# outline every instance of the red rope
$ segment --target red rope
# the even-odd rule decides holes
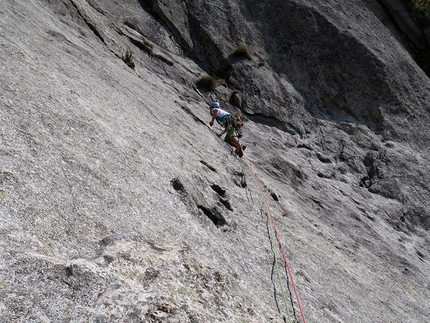
[[[264,199],[266,205],[269,211],[272,223],[278,243],[282,253],[284,261],[285,261],[285,265],[289,274],[295,294],[303,322],[304,323],[306,323],[306,321],[301,303],[299,297],[295,282],[293,277],[292,272],[287,259],[285,250],[282,244],[276,225],[274,218],[267,199],[255,173],[252,169],[252,168],[249,162],[245,157],[246,160],[248,164],[248,166],[255,179]]]

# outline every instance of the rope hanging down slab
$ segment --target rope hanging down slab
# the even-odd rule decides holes
[[[306,323],[306,321],[301,303],[299,297],[296,285],[293,276],[292,271],[290,267],[287,259],[285,250],[282,244],[276,225],[270,206],[259,181],[255,173],[252,168],[250,163],[245,154],[244,155],[245,159],[250,170],[253,176],[262,195],[270,216],[273,228],[276,237],[285,263],[285,267],[286,267],[291,280],[292,285],[293,287],[297,302],[301,315],[303,323]],[[288,318],[289,316],[288,306],[287,307]]]

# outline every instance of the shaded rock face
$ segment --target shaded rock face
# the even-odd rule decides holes
[[[426,12],[422,13],[418,10],[414,10],[413,1],[401,0],[384,0],[380,1],[370,0],[362,0],[368,7],[378,18],[393,34],[402,45],[411,55],[427,75],[430,76],[430,61],[429,57],[430,45],[430,30],[428,18],[422,19]]]
[[[430,315],[429,231],[430,227],[429,79],[362,1],[273,1],[262,4],[251,1],[181,1],[33,0],[25,2],[9,1],[0,5],[0,63],[2,74],[0,82],[0,322],[58,322],[279,322],[288,320],[316,322],[425,322]],[[216,99],[225,110],[244,115],[245,156],[241,160],[217,134],[219,126],[209,127],[208,104]],[[300,311],[271,229],[272,214],[291,265],[304,313]],[[209,73],[222,84],[210,91],[195,86],[198,78]],[[252,59],[232,54],[241,45],[248,49]],[[127,65],[121,60],[127,50],[133,53],[134,65]]]
[[[363,4],[358,1],[344,6],[336,2],[330,2],[324,5],[305,4],[293,1],[276,1],[269,5],[258,5],[258,10],[254,9],[255,4],[251,1],[240,6],[219,3],[213,7],[197,2],[187,6],[189,14],[198,16],[211,39],[208,43],[220,43],[219,50],[224,56],[212,55],[218,60],[214,63],[196,51],[197,56],[202,60],[210,63],[214,71],[225,65],[222,58],[231,63],[226,76],[231,85],[243,93],[242,109],[248,113],[274,117],[282,123],[289,123],[288,127],[302,137],[314,130],[315,120],[326,120],[332,123],[342,122],[363,124],[384,141],[397,140],[405,141],[419,149],[427,149],[430,138],[427,125],[429,105],[427,101],[420,93],[429,93],[428,82],[405,51],[379,23]],[[227,41],[248,44],[251,49],[255,46],[255,56],[269,63],[270,71],[255,62],[232,60]],[[227,11],[233,16],[230,29],[211,22],[221,20]],[[368,140],[365,149],[374,150],[376,146],[374,140]],[[395,167],[386,172],[391,174],[390,178],[401,176]],[[196,36],[195,41],[197,48],[207,42]],[[392,198],[399,198],[399,194],[383,193]],[[273,9],[273,5],[286,14],[280,15]],[[304,119],[308,122],[309,129],[303,129]],[[364,160],[367,152],[360,152]],[[410,132],[412,126],[418,132]],[[252,34],[253,27],[257,30]],[[304,82],[305,74],[308,81]],[[390,46],[389,52],[385,46]]]

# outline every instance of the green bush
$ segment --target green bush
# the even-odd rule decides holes
[[[248,49],[245,45],[241,45],[237,47],[232,54],[232,56],[243,59],[247,59],[252,61],[253,59]]]
[[[208,75],[204,75],[206,76],[202,76],[197,82],[198,87],[202,87],[208,90],[212,90],[216,88],[219,84],[219,82],[215,78]]]
[[[132,50],[131,49],[127,49],[122,56],[122,60],[130,67],[133,68],[135,67],[134,60],[134,54]]]

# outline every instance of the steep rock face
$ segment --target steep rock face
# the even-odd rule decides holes
[[[390,0],[384,0],[380,1],[372,0],[362,0],[378,18],[393,34],[396,38],[411,55],[416,60],[418,65],[423,69],[428,76],[430,75],[430,60],[428,54],[430,50],[430,28],[427,22],[425,23],[419,23],[420,20],[419,13],[413,11],[412,1]]]
[[[390,126],[390,122],[384,127],[385,118],[381,115],[388,106],[400,106],[393,93],[397,93],[396,79],[410,75],[419,74],[418,70],[404,71],[405,66],[417,68],[405,51],[379,23],[360,1],[351,2],[345,7],[335,2],[317,5],[305,2],[281,1],[268,5],[261,5],[255,10],[253,1],[243,2],[241,8],[234,3],[216,2],[211,5],[201,2],[184,3],[190,16],[199,21],[199,27],[206,36],[195,36],[194,43],[198,49],[206,46],[206,53],[196,49],[197,56],[203,61],[211,64],[213,71],[222,72],[224,67],[235,47],[242,43],[247,44],[256,57],[256,63],[234,68],[234,61],[232,83],[241,90],[249,92],[243,106],[251,111],[259,108],[267,110],[268,98],[279,106],[277,97],[262,80],[266,79],[266,72],[251,71],[259,68],[258,60],[266,61],[273,71],[287,78],[301,95],[309,98],[306,107],[313,114],[320,114],[324,108],[337,117],[336,112],[355,121],[367,123],[371,128],[382,129]],[[410,81],[409,92],[428,90],[418,78]],[[250,69],[252,74],[245,78],[255,80],[254,84],[244,84],[238,73],[247,73]],[[226,12],[232,17],[227,25],[216,23],[225,20]],[[388,53],[381,44],[381,39],[391,47]],[[305,73],[312,83],[300,82]],[[273,5],[286,14],[278,15],[278,11],[272,11]],[[264,91],[260,99],[254,92],[257,91]],[[423,103],[419,104],[418,110],[423,109]],[[408,115],[408,111],[399,111]],[[213,51],[213,44],[218,48]],[[362,24],[363,19],[368,25]]]
[[[429,316],[429,132],[429,81],[402,48],[360,1],[322,1],[275,1],[265,4],[248,1],[138,1],[32,0],[24,3],[13,0],[1,5],[1,87],[0,252],[0,321],[146,322],[279,322],[288,319],[274,259],[283,262],[271,237],[269,212],[273,214],[292,267],[308,322],[424,322]],[[245,115],[246,158],[240,159],[208,127],[208,101],[218,99],[223,108]],[[196,80],[205,74],[223,77],[225,83],[212,91],[195,88]],[[231,56],[241,43],[249,48],[253,61]],[[126,49],[134,51],[135,70],[130,68],[120,59]],[[293,319],[302,321],[296,299],[293,295]],[[228,103],[233,91],[241,98],[235,107]],[[280,271],[288,295],[284,269]]]
[[[429,82],[404,49],[385,28],[381,28],[380,23],[361,1],[354,1],[344,5],[335,1],[319,4],[290,1],[275,1],[268,5],[257,5],[257,11],[253,1],[238,4],[214,1],[211,5],[203,2],[183,3],[188,14],[199,18],[200,26],[211,39],[195,37],[194,41],[200,47],[209,42],[210,46],[220,44],[210,60],[198,51],[197,56],[217,71],[228,62],[231,67],[226,73],[231,86],[242,91],[242,107],[245,112],[275,117],[282,123],[289,123],[289,127],[302,136],[321,127],[315,119],[326,120],[332,124],[343,122],[364,124],[384,141],[395,140],[427,151],[430,138],[428,129],[429,117],[429,105],[426,96],[430,91]],[[397,178],[403,177],[401,168],[380,165],[397,165],[396,159],[403,159],[402,153],[382,162],[378,157],[375,162],[386,170],[377,176],[373,171],[371,176],[378,185],[377,191],[388,197],[404,201],[413,209],[420,203],[414,193],[408,194],[407,189],[395,190]],[[236,61],[230,57],[235,47],[229,44],[246,43],[258,59],[267,62],[268,67],[262,67],[255,61]],[[423,159],[413,172],[412,181],[424,182],[429,179],[420,175],[425,173],[426,163]],[[375,141],[370,141],[358,153],[364,162],[368,150],[375,150]],[[428,227],[429,211],[424,211],[419,222]],[[222,20],[227,11],[232,18],[227,25],[215,23]],[[358,171],[359,181],[364,181],[369,176],[363,171]],[[301,130],[306,122],[309,129]],[[406,179],[406,187],[413,183]],[[380,155],[387,155],[383,150]],[[412,127],[418,131],[410,131]]]
[[[411,46],[415,51],[415,52],[419,51],[428,50],[430,45],[428,40],[425,34],[412,18],[410,14],[407,9],[407,5],[404,1],[396,0],[382,0],[381,5],[386,9],[388,13],[392,18],[400,30],[404,33],[406,38],[411,42]]]

